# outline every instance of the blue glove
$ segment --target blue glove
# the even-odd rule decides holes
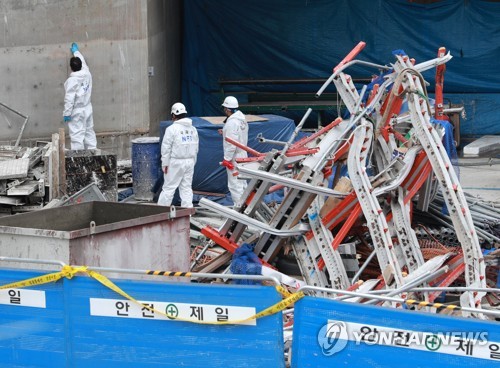
[[[73,54],[77,51],[79,51],[79,49],[77,43],[72,43],[71,47],[70,49]]]
[[[71,116],[64,116],[63,118],[64,122],[68,122],[71,121]]]

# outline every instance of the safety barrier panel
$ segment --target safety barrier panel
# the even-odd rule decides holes
[[[485,367],[500,366],[500,325],[496,322],[478,320],[432,314],[427,312],[412,311],[335,301],[329,299],[306,296],[295,304],[294,333],[292,348],[292,368],[311,367],[388,367]]]
[[[242,286],[187,283],[164,283],[149,281],[113,280],[113,284],[148,308],[126,298],[93,277],[71,275],[54,282],[40,284],[36,280],[26,287],[0,289],[0,367],[180,367],[284,367],[283,349],[282,314],[278,312],[255,319],[248,318],[281,301],[281,296],[273,286]],[[12,270],[0,270],[0,286],[44,275],[40,272]],[[194,320],[199,323],[186,322],[182,320]],[[231,324],[224,324],[228,321],[236,321]]]

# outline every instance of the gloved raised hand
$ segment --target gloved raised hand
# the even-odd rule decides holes
[[[73,54],[77,51],[79,51],[79,49],[77,43],[72,43],[71,47],[70,49]]]
[[[223,166],[229,169],[230,170],[234,170],[234,165],[229,161],[224,159],[221,164]]]
[[[68,122],[71,121],[71,116],[64,116],[63,118],[64,122]]]

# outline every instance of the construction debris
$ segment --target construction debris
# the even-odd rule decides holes
[[[51,144],[47,143],[45,145],[32,148],[8,146],[0,147],[0,213],[7,214],[27,211],[40,208],[46,195],[46,189],[45,172],[43,159]]]
[[[60,135],[65,133],[61,132],[58,134],[54,134],[52,142],[37,142],[36,147],[6,146],[0,147],[0,214],[7,215],[38,210],[44,208],[60,206],[70,203],[92,200],[117,201],[117,181],[116,156],[107,154],[100,150],[88,151],[63,151],[61,158]]]
[[[104,151],[97,149],[95,150],[87,150],[69,151],[65,153],[66,189],[66,194],[71,196],[90,184],[95,183],[105,197],[107,201],[113,202],[117,202],[117,164],[116,155],[107,153]]]
[[[131,187],[133,183],[132,174],[132,161],[130,160],[118,160],[117,163],[117,167],[118,187]]]
[[[498,297],[486,288],[497,285],[497,261],[492,255],[487,263],[483,257],[484,245],[493,250],[499,245],[498,228],[498,212],[470,200],[463,191],[453,165],[442,141],[446,126],[442,104],[442,81],[445,63],[453,57],[440,48],[437,58],[417,63],[401,50],[394,53],[395,61],[388,65],[380,65],[354,59],[366,45],[362,42],[335,67],[332,75],[318,91],[317,96],[332,82],[351,116],[346,119],[339,118],[309,137],[294,141],[311,111],[307,111],[294,133],[287,142],[280,142],[279,148],[266,153],[246,149],[253,157],[237,160],[240,178],[249,180],[242,205],[229,209],[205,199],[200,200],[200,205],[227,219],[218,227],[206,225],[200,231],[212,242],[198,250],[194,260],[204,260],[203,251],[216,244],[232,254],[243,243],[250,243],[264,266],[273,268],[285,253],[293,254],[299,266],[301,277],[308,285],[343,290],[356,290],[432,302],[451,286],[463,286],[457,297],[463,308],[491,308],[498,304]],[[379,74],[369,84],[357,89],[346,69],[356,64],[377,69]],[[422,72],[437,68],[436,106],[429,98]],[[282,202],[271,206],[264,202],[264,196],[277,187],[286,189]],[[335,176],[331,190],[327,184],[332,172]],[[431,291],[412,291],[422,286],[432,287]],[[347,301],[368,302],[362,298],[351,298]],[[480,318],[487,318],[481,312],[472,314]],[[393,307],[402,308],[401,303],[390,303]],[[431,217],[433,226],[423,220]]]
[[[200,205],[209,211],[199,210],[196,218],[191,218],[191,237],[197,244],[192,251],[191,270],[199,272],[228,271],[233,254],[244,242],[259,256],[262,274],[271,275],[292,290],[304,285],[408,298],[433,303],[449,289],[448,297],[458,298],[461,306],[467,309],[493,308],[499,305],[498,282],[500,231],[500,210],[463,192],[443,138],[447,130],[442,94],[444,66],[452,57],[441,48],[436,59],[417,63],[401,50],[394,53],[395,61],[387,66],[354,59],[365,46],[362,42],[334,68],[334,72],[317,93],[318,98],[332,82],[351,116],[345,119],[339,118],[305,138],[296,139],[312,109],[308,110],[288,141],[282,142],[259,137],[260,141],[274,144],[279,148],[263,153],[233,142],[254,157],[238,160],[239,178],[249,180],[242,205],[230,209],[207,199],[200,199]],[[117,201],[118,188],[132,185],[131,160],[116,162],[116,156],[100,152],[64,151],[64,131],[54,134],[51,142],[40,142],[29,148],[18,145],[29,118],[1,104],[25,119],[15,146],[0,146],[0,214],[12,214],[92,200]],[[346,70],[355,64],[379,70],[369,85],[357,89]],[[422,73],[436,67],[436,101],[429,99]],[[281,190],[285,191],[281,202],[266,203],[263,196]],[[361,297],[349,297],[346,301],[374,303]],[[485,318],[482,313],[473,313],[476,317]],[[327,182],[333,177],[331,189]]]

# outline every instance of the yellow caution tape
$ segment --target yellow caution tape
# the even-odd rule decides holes
[[[128,294],[106,277],[92,270],[85,266],[74,266],[64,265],[61,271],[44,275],[21,281],[1,286],[0,289],[5,289],[20,288],[45,284],[57,281],[64,277],[70,279],[78,273],[85,273],[106,287],[127,299],[152,312],[165,316],[170,320],[189,322],[200,324],[220,325],[235,324],[243,323],[277,313],[299,300],[304,296],[304,292],[290,293],[283,287],[277,284],[276,289],[285,299],[277,303],[254,315],[244,319],[239,320],[211,322],[192,319],[173,318],[165,313],[157,310],[137,300]],[[154,275],[183,276],[190,276],[190,272],[147,271],[147,274]]]
[[[276,285],[276,289],[282,296],[286,298],[292,295],[287,289],[280,285]]]
[[[86,273],[88,272],[88,268],[85,266],[72,266],[64,265],[61,272],[63,275],[63,276],[69,279],[71,279],[76,273],[81,272]]]
[[[302,292],[298,292],[291,295],[287,298],[276,304],[268,308],[263,311],[258,313],[253,317],[249,318],[250,319],[256,319],[277,313],[283,310],[290,305],[301,299],[305,294]]]
[[[210,322],[191,319],[173,318],[165,313],[157,310],[137,300],[128,294],[106,277],[92,270],[85,266],[72,266],[66,265],[58,272],[52,273],[0,286],[0,289],[6,289],[21,288],[40,285],[58,281],[62,278],[72,279],[79,272],[84,273],[91,277],[106,287],[127,299],[154,313],[165,316],[170,320],[189,322],[200,324],[220,325],[235,324],[247,322],[278,313],[299,300],[306,295],[302,292],[290,293],[287,289],[280,285],[276,285],[276,289],[284,298],[283,300],[246,319],[227,321]],[[452,305],[448,305],[408,299],[404,301],[405,304],[420,307],[431,307],[440,310],[461,310],[460,306]],[[150,275],[180,276],[191,277],[191,272],[148,271],[146,273]]]
[[[275,287],[278,291],[285,292],[289,295],[287,298],[276,304],[265,309],[265,310],[247,318],[239,320],[210,322],[206,321],[201,321],[193,319],[173,318],[165,313],[140,302],[125,292],[110,280],[104,276],[92,270],[87,270],[88,275],[95,279],[105,286],[131,301],[152,312],[165,316],[171,320],[196,323],[199,324],[222,325],[229,324],[235,324],[242,323],[274,314],[283,310],[303,297],[304,293],[300,292],[292,294],[288,293],[285,289],[280,286]]]
[[[0,285],[0,289],[6,289],[21,288],[33,286],[40,285],[48,283],[55,282],[64,277],[70,279],[78,272],[85,272],[87,267],[74,267],[65,265],[61,271],[44,275],[21,281],[1,286]]]
[[[0,289],[5,289],[22,288],[26,287],[39,285],[57,281],[63,277],[61,272],[57,272],[49,274],[40,276],[25,280],[1,286],[0,285]]]

